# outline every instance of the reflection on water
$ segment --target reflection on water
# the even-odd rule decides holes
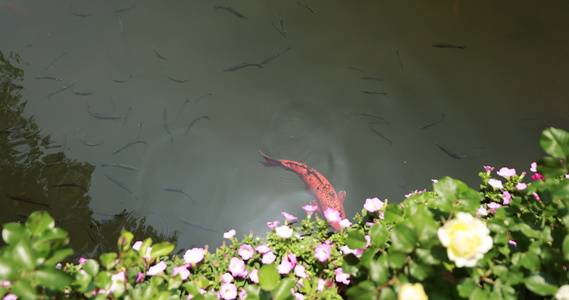
[[[396,203],[412,190],[431,187],[430,179],[448,175],[462,179],[472,187],[478,186],[477,172],[485,165],[514,167],[521,172],[541,153],[537,141],[543,127],[567,127],[569,61],[567,3],[536,3],[532,1],[456,1],[433,3],[378,1],[351,2],[329,1],[213,3],[202,1],[35,2],[27,0],[0,5],[0,22],[8,29],[0,42],[0,51],[19,53],[25,63],[18,63],[21,102],[12,118],[28,118],[26,122],[3,125],[11,168],[2,189],[34,201],[49,203],[62,221],[90,234],[83,249],[114,249],[113,235],[126,223],[143,235],[177,238],[180,248],[221,244],[221,232],[234,228],[242,235],[252,230],[263,235],[268,221],[280,220],[282,210],[303,217],[300,207],[314,200],[297,176],[285,170],[261,167],[259,149],[274,157],[302,162],[318,170],[339,190],[347,190],[345,208],[347,217],[361,210],[366,197],[378,196]],[[15,220],[21,212],[15,208],[32,204],[7,198],[14,209],[3,220]],[[60,212],[51,201],[62,194],[67,199]],[[57,161],[65,163],[39,168]],[[21,192],[35,186],[36,192]]]
[[[0,51],[0,70],[2,78],[0,98],[0,175],[1,189],[0,204],[3,208],[0,213],[1,223],[14,222],[25,222],[29,214],[36,210],[46,210],[56,219],[56,225],[68,231],[71,238],[71,245],[76,253],[69,259],[74,260],[81,256],[93,257],[113,249],[122,227],[132,231],[139,238],[150,236],[155,239],[176,241],[178,233],[166,230],[158,232],[146,224],[145,219],[152,218],[151,214],[142,216],[125,212],[103,216],[102,222],[93,218],[89,203],[91,199],[89,192],[92,174],[96,167],[91,164],[78,162],[66,156],[67,138],[63,137],[63,143],[59,144],[53,141],[51,135],[44,135],[33,118],[23,118],[23,112],[27,102],[23,100],[20,92],[23,88],[20,82],[24,76],[24,71],[16,65],[21,64],[19,55],[11,52],[8,58]],[[161,221],[167,223],[164,216]]]

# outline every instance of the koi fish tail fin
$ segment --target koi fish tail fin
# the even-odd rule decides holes
[[[265,166],[282,166],[282,164],[280,160],[274,159],[266,155],[260,150],[259,149],[260,154],[265,158],[265,161],[260,163],[263,164]]]

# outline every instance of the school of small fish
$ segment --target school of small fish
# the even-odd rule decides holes
[[[193,108],[199,107],[198,103],[216,97],[212,91],[196,92],[190,88],[197,76],[191,72],[173,72],[169,75],[162,78],[171,85],[182,88],[187,87],[188,95],[185,99],[180,99],[177,108],[170,105],[163,105],[161,111],[156,111],[156,120],[138,120],[138,131],[120,144],[114,144],[111,155],[136,151],[144,151],[148,141],[141,139],[144,124],[157,124],[160,119],[161,131],[170,143],[175,147],[181,139],[188,138],[191,132],[199,127],[203,128],[216,121],[216,116]],[[132,106],[115,109],[116,104],[121,101],[117,96],[108,97],[108,91],[95,90],[90,87],[88,82],[68,76],[61,76],[55,71],[58,66],[68,63],[74,54],[71,50],[62,49],[60,53],[45,60],[45,66],[33,77],[40,82],[51,83],[52,88],[45,92],[45,100],[50,102],[59,101],[62,95],[72,93],[77,101],[83,103],[83,111],[76,112],[82,114],[94,122],[121,124],[123,128],[129,125],[129,115],[137,113],[137,108]],[[259,57],[244,56],[242,60],[223,62],[224,66],[218,69],[221,75],[238,77],[241,72],[257,72],[261,74],[269,69],[278,67],[277,63],[294,56],[296,46],[291,41],[297,29],[292,18],[285,11],[279,10],[272,15],[266,26],[275,36],[287,42]],[[343,203],[345,195],[343,191],[337,193],[325,177],[309,166],[293,161],[273,159],[261,152],[266,165],[282,166],[296,173],[314,193],[317,205],[322,213],[327,208],[336,208],[345,219]],[[357,66],[342,66],[346,76],[351,76],[358,84],[353,93],[372,101],[395,101],[390,93],[381,86],[385,79],[374,71],[369,71]],[[391,135],[388,118],[370,109],[370,111],[354,113],[369,130],[363,130],[369,139],[388,147],[397,143],[397,138]],[[151,36],[146,44],[137,44],[136,47],[143,47],[152,56],[156,64],[161,64],[165,68],[177,63],[177,53],[170,43],[160,36]],[[258,17],[257,13],[245,4],[236,2],[229,5],[209,5],[207,13],[213,18],[231,19],[237,23],[250,21]],[[139,171],[139,167],[116,160],[103,162],[98,165],[105,170],[103,174],[109,185],[118,187],[137,201],[139,196],[129,183],[116,177],[116,170],[125,170],[134,173]],[[128,5],[116,6],[107,12],[115,15],[116,29],[126,44],[130,41],[130,16],[145,8],[142,3]],[[144,83],[144,78],[134,72],[118,72],[108,78],[108,82],[118,88]],[[78,126],[76,132],[78,141],[89,149],[96,149],[109,145],[105,137],[86,133]],[[193,197],[193,192],[182,186],[157,186],[157,190],[162,191],[165,197],[177,196],[196,205],[201,200]],[[68,7],[66,14],[82,23],[98,18],[100,12],[95,12],[78,4]],[[304,18],[316,18],[321,15],[320,7],[312,3],[296,1],[293,5],[297,12],[304,14]],[[438,125],[444,121],[445,113],[441,112],[417,128],[426,130]],[[465,154],[457,154],[435,140],[435,145],[445,154],[454,159],[477,157]],[[433,43],[424,47],[455,50],[465,50],[466,46],[449,43]],[[403,62],[404,54],[397,50],[392,52],[392,58],[401,71],[405,71]],[[213,232],[220,232],[186,220],[180,221],[193,228]],[[43,205],[21,195],[11,196],[13,200]],[[176,131],[179,125],[171,125],[185,121],[184,130]],[[335,230],[339,229],[339,224],[331,224]],[[26,17],[30,17],[29,13],[25,11]],[[193,111],[188,112],[190,106]],[[184,132],[183,136],[178,132]]]

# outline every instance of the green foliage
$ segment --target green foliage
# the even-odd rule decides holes
[[[185,257],[169,256],[175,247],[170,243],[154,243],[150,238],[133,244],[133,234],[123,230],[117,244],[119,252],[102,254],[98,260],[86,259],[59,269],[56,264],[71,255],[66,232],[54,226],[53,219],[45,212],[32,213],[25,225],[14,223],[5,224],[1,236],[8,245],[0,250],[0,279],[4,281],[0,296],[10,293],[26,299],[60,297],[106,299],[187,299],[190,295],[195,299],[232,299],[240,293],[246,293],[246,299],[293,299],[302,295],[308,299],[397,299],[407,287],[418,284],[431,299],[534,299],[551,296],[562,291],[559,287],[568,285],[569,244],[569,184],[567,159],[569,152],[569,132],[549,127],[541,136],[540,145],[550,156],[539,160],[532,182],[523,184],[526,173],[516,174],[505,168],[492,175],[493,168],[485,167],[486,171],[479,174],[482,181],[478,192],[458,180],[446,176],[433,184],[433,191],[415,192],[399,204],[383,204],[380,209],[365,209],[354,217],[354,224],[338,232],[328,233],[329,223],[316,217],[285,225],[295,232],[289,239],[278,236],[276,230],[269,232],[265,240],[249,235],[240,240],[232,238],[212,253],[207,249],[189,249]],[[316,255],[318,247],[330,248],[330,256]],[[267,251],[274,254],[274,262],[263,261]],[[246,260],[242,249],[256,249]],[[456,235],[464,231],[472,235]],[[464,249],[473,250],[465,254]]]
[[[7,245],[0,250],[0,280],[10,282],[12,293],[23,298],[32,299],[38,298],[42,295],[56,295],[62,293],[63,288],[71,284],[72,278],[68,273],[56,268],[57,263],[73,253],[72,249],[68,247],[68,240],[67,233],[63,230],[55,227],[55,223],[52,217],[46,212],[37,212],[31,214],[25,224],[15,223],[3,224],[2,237]],[[2,288],[0,295],[5,295],[8,291]]]

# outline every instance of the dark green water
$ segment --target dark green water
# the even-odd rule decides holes
[[[476,175],[485,165],[514,167],[520,172],[529,170],[529,164],[543,155],[538,144],[540,130],[552,126],[568,129],[569,25],[566,17],[569,7],[565,2],[503,1],[440,1],[435,3],[410,1],[320,1],[224,2],[171,0],[167,1],[49,1],[3,1],[0,5],[0,25],[4,28],[0,48],[3,55],[0,192],[2,222],[21,221],[33,210],[46,208],[71,235],[78,255],[91,256],[114,249],[116,236],[123,226],[135,232],[138,240],[148,236],[176,241],[181,248],[221,244],[223,232],[235,228],[239,236],[253,230],[261,236],[267,231],[266,222],[282,219],[282,210],[303,218],[301,207],[313,200],[298,177],[289,171],[260,166],[259,148],[272,157],[300,161],[320,171],[339,190],[346,190],[345,215],[352,216],[361,209],[366,197],[377,197],[398,203],[410,190],[430,188],[431,179],[449,175],[467,182],[474,189],[480,184]],[[230,7],[245,18],[213,5]],[[48,76],[62,80],[37,79]],[[242,63],[254,65],[239,68]]]

